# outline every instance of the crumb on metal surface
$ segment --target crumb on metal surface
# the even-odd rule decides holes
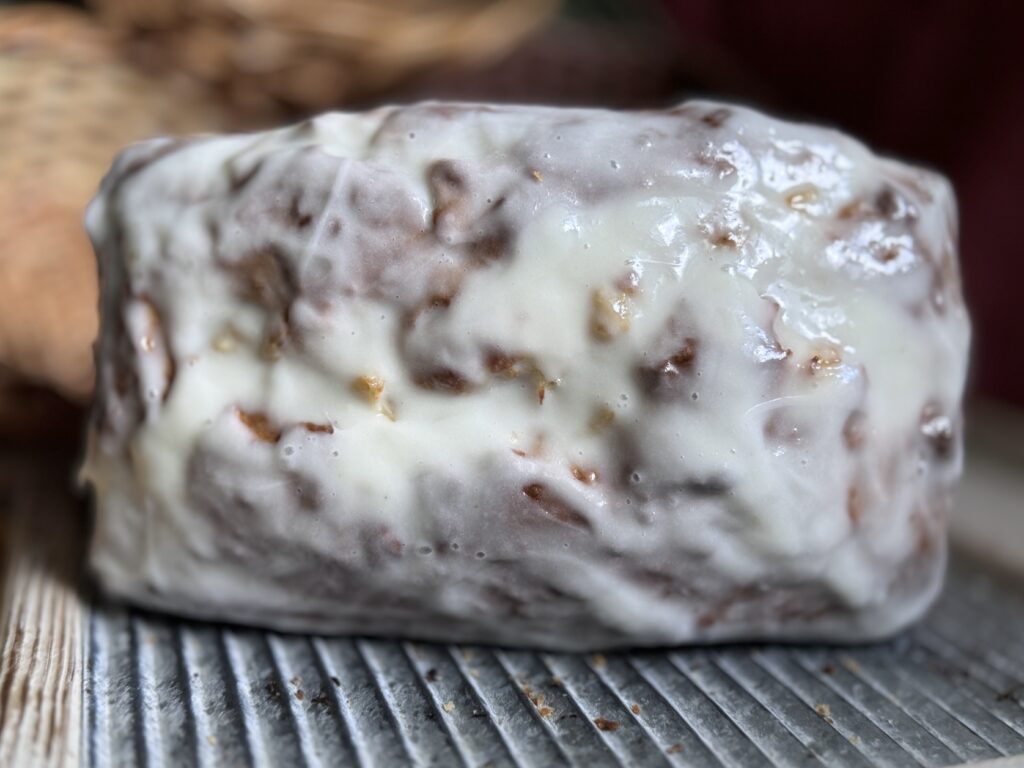
[[[530,686],[524,681],[520,681],[520,685],[523,692],[534,706],[541,717],[546,718],[554,714],[554,709],[544,703],[546,698],[543,693],[534,692]]]

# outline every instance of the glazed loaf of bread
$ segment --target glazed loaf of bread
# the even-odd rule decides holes
[[[268,134],[155,141],[129,148],[116,162],[86,218],[100,261],[102,329],[97,349],[97,392],[83,474],[95,489],[94,571],[110,593],[170,611],[289,629],[507,643],[571,649],[761,638],[857,640],[890,634],[920,616],[941,585],[950,490],[960,470],[961,417],[969,328],[959,286],[954,197],[942,177],[879,157],[835,131],[778,121],[742,108],[702,102],[645,113],[430,103],[357,114],[330,114]]]

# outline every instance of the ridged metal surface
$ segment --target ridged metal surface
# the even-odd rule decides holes
[[[709,649],[588,656],[359,639],[311,638],[186,622],[101,604],[91,613],[87,643],[84,762],[94,766],[368,765],[583,766],[745,765],[842,766],[940,766],[1024,753],[1024,595],[1017,584],[965,559],[954,559],[945,596],[923,624],[891,643],[847,648],[748,645]]]

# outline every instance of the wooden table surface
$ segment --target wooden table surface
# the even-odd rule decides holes
[[[82,716],[82,634],[86,605],[79,591],[85,524],[84,507],[68,494],[73,463],[69,456],[0,452],[0,683],[0,766],[78,766]]]

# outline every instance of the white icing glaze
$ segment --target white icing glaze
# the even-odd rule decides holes
[[[959,415],[969,332],[955,264],[955,212],[950,186],[940,177],[879,158],[840,133],[777,121],[742,108],[694,102],[662,114],[429,104],[317,118],[300,126],[258,135],[142,144],[120,156],[86,218],[101,261],[103,323],[98,354],[98,397],[84,474],[96,491],[97,522],[92,561],[103,583],[116,594],[189,613],[295,628],[588,647],[746,637],[871,637],[891,632],[921,613],[940,582],[947,491],[959,472]]]

